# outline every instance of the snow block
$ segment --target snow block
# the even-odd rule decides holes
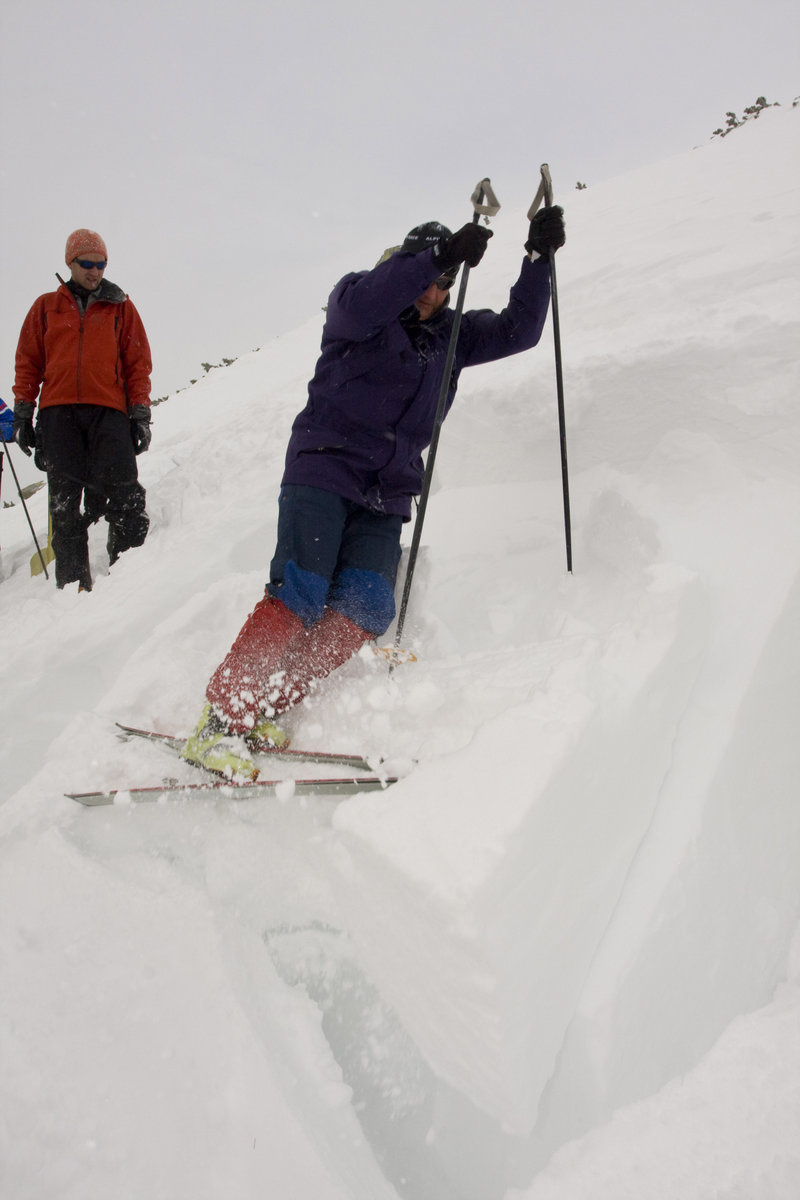
[[[591,626],[580,612],[581,588],[577,584],[574,619],[557,642],[534,647],[519,660],[517,672],[529,674],[528,697],[482,727],[467,751],[419,767],[412,788],[400,782],[389,801],[352,802],[339,809],[335,824],[346,836],[339,852],[339,898],[363,962],[436,1074],[510,1132],[522,1136],[530,1131],[600,943],[613,916],[633,862],[654,815],[678,726],[699,667],[706,616],[702,589],[684,569],[669,565],[643,570],[635,587],[629,579],[608,606],[607,621]]]

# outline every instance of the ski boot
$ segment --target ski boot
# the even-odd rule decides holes
[[[236,783],[255,780],[259,773],[245,739],[231,734],[225,723],[214,711],[210,703],[206,703],[196,729],[188,739],[181,753],[181,757],[188,762]]]
[[[288,747],[289,741],[287,734],[262,714],[251,732],[246,735],[245,741],[250,750],[257,754]]]

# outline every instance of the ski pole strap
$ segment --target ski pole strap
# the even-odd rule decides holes
[[[477,185],[471,197],[474,212],[475,216],[495,217],[501,206],[494,192],[489,178],[484,178]]]
[[[553,192],[552,181],[548,164],[545,163],[540,166],[541,180],[537,192],[527,214],[527,219],[531,220],[540,207],[543,201],[546,207],[552,206]]]

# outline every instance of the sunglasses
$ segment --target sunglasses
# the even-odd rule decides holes
[[[72,260],[77,263],[81,268],[87,271],[91,269],[104,270],[107,265],[107,261],[97,262],[89,260],[76,259]]]
[[[434,281],[436,286],[440,290],[445,291],[450,289],[454,283],[453,279],[446,275],[442,275]]]

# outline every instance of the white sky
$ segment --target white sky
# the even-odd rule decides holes
[[[0,395],[11,402],[14,351],[21,322],[35,297],[55,286],[67,233],[82,224],[100,230],[110,248],[109,278],[126,288],[142,314],[154,351],[154,397],[183,386],[202,372],[199,363],[246,353],[319,310],[335,280],[345,271],[372,264],[352,261],[353,248],[374,237],[375,257],[419,221],[436,218],[456,227],[470,218],[469,195],[481,176],[490,175],[507,218],[528,206],[538,183],[539,163],[549,161],[558,199],[567,204],[577,179],[590,185],[705,142],[730,108],[739,113],[760,95],[788,106],[800,91],[800,7],[795,0],[680,0],[666,5],[660,0],[566,0],[557,7],[524,0],[500,0],[493,6],[444,0],[388,4],[375,0],[298,0],[279,5],[259,0],[231,0],[225,5],[185,0],[140,0],[136,3],[4,0],[0,20],[0,193],[4,267],[0,303]],[[625,229],[608,230],[624,254]]]

